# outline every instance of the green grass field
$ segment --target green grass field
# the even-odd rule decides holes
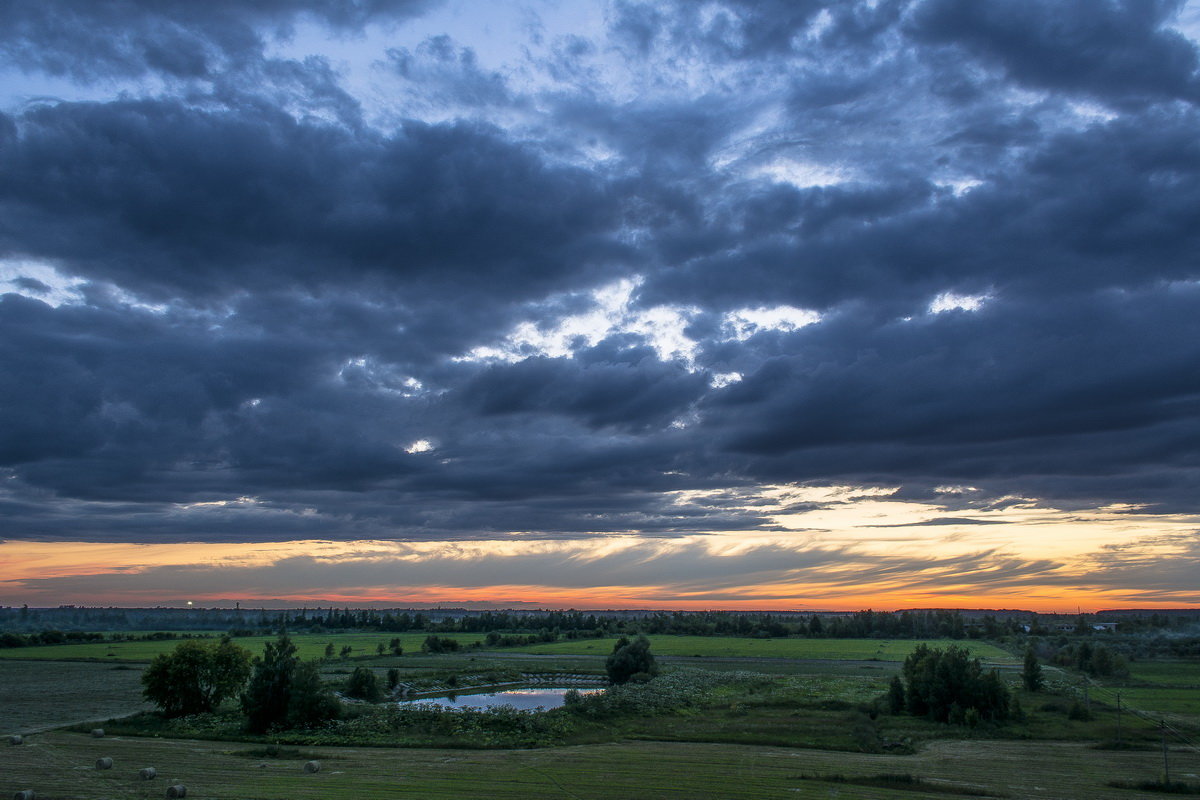
[[[1151,683],[1158,685],[1200,688],[1200,661],[1136,661],[1129,664],[1130,677],[1131,681]]]
[[[172,651],[182,640],[137,641],[50,645],[0,649],[0,658],[9,659],[63,660],[97,660],[143,662],[152,660],[156,655]],[[352,657],[372,656],[376,654],[376,646],[381,643],[386,647],[392,638],[399,638],[405,654],[418,654],[427,633],[388,634],[384,633],[331,633],[327,634],[299,634],[292,636],[300,657],[307,660],[323,657],[327,643],[333,643],[336,651],[347,645],[353,648]],[[257,655],[261,654],[265,643],[275,640],[274,636],[235,637],[236,643]],[[484,639],[483,634],[451,634],[462,646]]]
[[[874,755],[754,746],[645,741],[541,750],[470,751],[421,749],[311,748],[284,759],[238,756],[249,745],[162,739],[92,739],[80,734],[54,733],[31,737],[27,744],[0,750],[0,793],[32,789],[40,796],[97,800],[114,797],[161,798],[169,784],[184,783],[189,796],[214,800],[289,798],[296,800],[355,800],[359,798],[453,800],[460,798],[602,800],[618,797],[633,800],[691,800],[786,797],[808,800],[831,798],[878,800],[965,797],[956,788],[990,792],[993,796],[1053,800],[1131,800],[1138,795],[1104,786],[1109,779],[1150,780],[1157,778],[1162,756],[1152,752],[1105,752],[1074,743],[947,741],[934,743],[917,755]],[[866,777],[905,773],[937,785],[942,792],[904,791],[802,779],[801,775]],[[160,777],[152,781],[138,781],[137,769],[154,765]],[[319,774],[304,773],[303,761],[316,756],[323,762]],[[113,758],[114,769],[99,772],[92,767],[101,755]],[[1196,772],[1198,764],[1177,757],[1180,772]]]
[[[1099,699],[1114,707],[1118,691],[1124,706],[1155,714],[1161,714],[1190,721],[1194,723],[1200,722],[1200,661],[1165,660],[1161,661],[1136,661],[1129,664],[1129,678],[1112,678],[1103,680],[1104,687],[1098,694]]]
[[[969,640],[795,639],[757,639],[734,637],[712,637],[660,635],[650,637],[652,653],[659,656],[725,657],[901,661],[921,643],[934,647],[944,647],[953,644],[965,647],[975,656],[992,663],[1013,663],[1017,660],[1009,653],[987,643]],[[611,652],[616,638],[563,641],[515,648],[511,651],[538,654],[606,655]]]

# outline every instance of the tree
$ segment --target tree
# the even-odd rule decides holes
[[[242,697],[242,708],[247,717],[247,726],[251,732],[263,733],[273,726],[286,722],[292,681],[298,663],[295,646],[285,632],[277,641],[266,643],[262,657],[255,660],[250,683]]]
[[[232,642],[228,637],[224,637],[217,643],[183,642],[171,652],[158,655],[142,675],[143,696],[170,717],[215,711],[223,700],[237,693],[245,683],[250,673],[250,653]]]
[[[325,646],[324,651],[324,657],[327,659],[332,659],[335,654],[335,645],[331,642]]]
[[[348,679],[345,692],[348,696],[364,700],[368,702],[377,702],[381,697],[381,692],[375,672],[366,667],[361,666],[356,668]]]
[[[400,672],[398,668],[389,668],[387,671],[387,686],[388,690],[395,690],[400,682]]]
[[[606,660],[605,668],[610,682],[614,684],[623,684],[633,680],[646,680],[658,674],[659,669],[653,655],[650,651],[650,642],[644,635],[640,635],[631,643],[627,637],[621,637],[615,645],[613,651]]]
[[[905,709],[906,703],[904,686],[899,676],[894,675],[890,681],[887,696],[888,711],[894,715],[902,713]]]
[[[1025,651],[1023,668],[1022,673],[1022,679],[1025,689],[1031,692],[1036,692],[1040,691],[1044,683],[1042,670],[1032,646],[1028,646]]]
[[[318,666],[313,662],[301,662],[296,665],[292,678],[285,721],[286,727],[292,728],[313,726],[338,717],[341,712],[341,705],[335,696],[321,681]]]
[[[250,683],[242,697],[242,708],[247,717],[247,727],[251,732],[263,733],[274,727],[280,728],[309,726],[338,716],[341,708],[336,699],[321,682],[317,665],[311,662],[300,662],[296,655],[296,648],[285,632],[277,641],[266,643],[263,656],[255,660]]]

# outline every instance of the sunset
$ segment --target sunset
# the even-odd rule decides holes
[[[0,4],[0,795],[23,799],[293,800],[896,800],[921,797],[1105,800],[1200,794],[1200,0],[9,0]]]
[[[83,4],[12,3],[0,16],[0,290],[2,374],[0,604],[472,604],[589,608],[823,609],[949,607],[1055,610],[1197,606],[1197,412],[1200,383],[1196,8],[1180,3],[802,3],[468,2]]]

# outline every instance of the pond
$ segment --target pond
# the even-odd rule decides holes
[[[402,704],[423,703],[433,703],[449,709],[470,707],[481,708],[509,705],[521,710],[532,710],[537,708],[552,709],[564,705],[564,695],[571,689],[563,688],[537,687],[539,688],[517,689],[491,693],[467,694],[452,694],[448,696],[422,698],[403,702]],[[591,694],[604,690],[599,688],[581,688],[575,690],[582,694]]]

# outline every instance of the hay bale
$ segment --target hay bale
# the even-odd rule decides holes
[[[179,784],[168,787],[166,795],[169,798],[185,798],[187,793],[186,786]]]
[[[110,757],[101,757],[96,760],[95,767],[98,770],[107,770],[113,768],[113,759]]]
[[[8,742],[10,746],[19,745],[23,744],[23,737],[20,735],[12,735],[8,737]]]
[[[91,731],[91,736],[94,738],[102,738],[106,735],[104,729],[100,728],[96,728]]]
[[[139,770],[139,776],[141,780],[150,780],[156,778],[157,773],[155,767],[147,767]]]
[[[304,763],[304,771],[307,773],[316,773],[320,771],[321,765],[319,761],[314,760]]]
[[[13,800],[35,800],[35,792],[32,790],[17,791],[13,796]]]

